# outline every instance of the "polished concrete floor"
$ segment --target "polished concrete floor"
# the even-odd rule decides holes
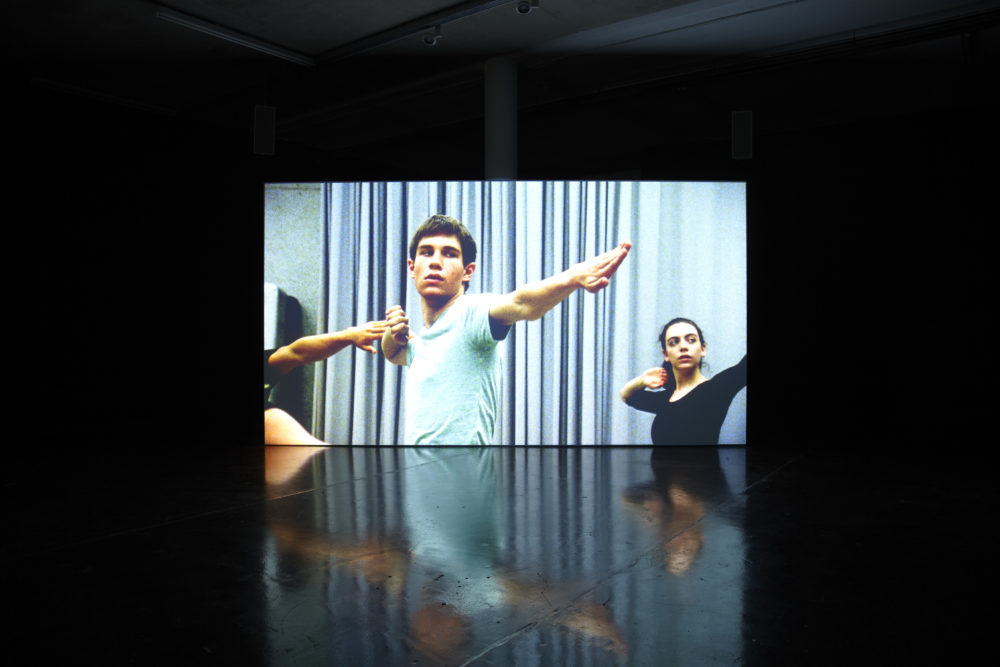
[[[988,632],[996,595],[992,513],[998,494],[981,461],[817,451],[767,451],[738,447],[662,448],[397,449],[272,447],[191,451],[104,452],[100,450],[9,455],[5,470],[4,592],[14,620],[4,623],[9,664],[41,664],[59,656],[105,664],[378,665],[704,665],[915,664],[938,660],[960,665],[984,647],[997,654]]]

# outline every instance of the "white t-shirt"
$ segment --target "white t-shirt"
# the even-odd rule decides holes
[[[488,445],[493,443],[494,427],[500,406],[502,360],[501,347],[490,333],[489,310],[495,294],[465,295],[459,297],[434,323],[408,342],[405,387],[405,445]]]

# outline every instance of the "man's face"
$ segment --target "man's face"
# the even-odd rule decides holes
[[[475,263],[463,264],[461,246],[456,236],[437,235],[424,237],[418,242],[415,259],[407,261],[411,277],[414,281],[418,293],[423,297],[431,299],[452,297],[463,292],[465,283],[469,281],[475,269]]]

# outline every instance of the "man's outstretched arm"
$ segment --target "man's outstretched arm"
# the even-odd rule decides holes
[[[538,319],[579,288],[585,289],[593,294],[610,284],[610,279],[627,255],[631,246],[631,242],[626,241],[621,243],[614,249],[584,262],[579,263],[560,273],[537,282],[527,284],[499,298],[490,309],[490,316],[502,324],[510,325],[518,321]]]

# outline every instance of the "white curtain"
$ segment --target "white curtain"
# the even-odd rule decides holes
[[[328,302],[321,307],[329,332],[383,317],[387,307],[398,303],[408,312],[414,332],[421,330],[420,301],[406,270],[409,239],[418,225],[435,212],[452,216],[464,223],[478,244],[477,267],[469,293],[502,293],[554,274],[614,247],[621,240],[631,240],[632,251],[606,289],[594,295],[579,290],[538,321],[516,323],[504,343],[503,399],[495,444],[649,444],[652,415],[630,409],[619,398],[619,388],[629,379],[662,362],[656,334],[672,316],[690,317],[700,324],[708,344],[708,376],[737,363],[746,351],[746,187],[745,183],[678,182],[495,182],[329,183],[325,185],[325,243],[329,251]],[[362,352],[332,356],[318,375],[317,413],[321,438],[335,444],[401,444],[405,411],[402,389],[406,370]],[[745,389],[734,401],[720,443],[745,443]]]

